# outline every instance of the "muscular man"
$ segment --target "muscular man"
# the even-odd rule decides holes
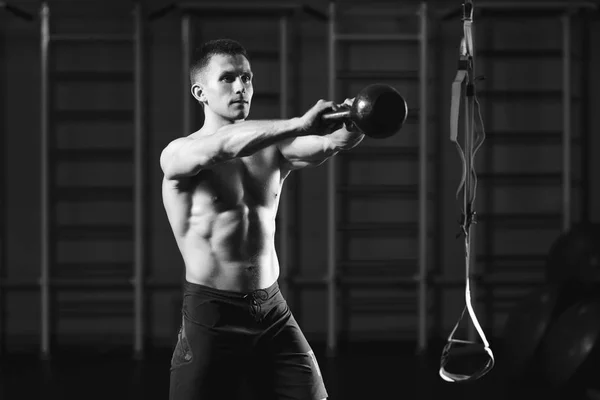
[[[171,362],[170,400],[292,399],[313,400],[325,399],[327,394],[315,356],[278,288],[279,264],[274,244],[276,215],[283,182],[292,170],[319,165],[339,151],[351,149],[363,140],[364,134],[349,126],[335,128],[324,124],[320,115],[339,107],[332,102],[320,100],[302,116],[285,120],[247,120],[253,93],[253,75],[246,50],[236,41],[221,39],[205,43],[196,53],[190,70],[191,92],[204,109],[205,121],[201,129],[185,137],[174,139],[162,152],[160,161],[164,176],[162,190],[164,206],[185,265],[185,276],[181,327]]]

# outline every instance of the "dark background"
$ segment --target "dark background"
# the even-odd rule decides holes
[[[556,13],[518,9],[498,0],[508,6],[500,12],[477,10],[475,21],[476,72],[486,77],[477,85],[487,137],[477,156],[478,187],[476,208],[482,218],[474,230],[474,269],[484,277],[475,290],[474,307],[489,339],[501,339],[507,313],[520,297],[545,281],[544,257],[559,234],[574,223],[600,220],[597,152],[600,148],[598,107],[600,26],[595,9],[573,9],[569,19],[570,76],[568,86],[563,85],[564,6]],[[67,151],[51,160],[49,174],[54,201],[52,225],[72,227],[50,236],[53,275],[89,282],[114,279],[119,284],[54,290],[49,308],[52,320],[52,351],[131,351],[134,332],[134,291],[127,281],[134,274],[133,129],[134,84],[124,72],[133,71],[132,43],[50,43],[50,70],[62,72],[49,80],[51,147]],[[441,283],[426,285],[428,344],[437,358],[439,343],[456,323],[464,304],[463,241],[455,239],[461,207],[455,196],[463,166],[449,135],[450,88],[456,72],[463,25],[458,14],[460,1],[427,1],[427,123],[419,123],[419,79],[386,75],[381,72],[422,71],[419,43],[380,41],[338,45],[336,64],[342,71],[380,71],[338,81],[334,100],[341,102],[374,81],[393,84],[406,99],[412,113],[399,135],[385,140],[366,139],[356,153],[337,157],[338,187],[353,185],[419,185],[419,162],[410,149],[418,149],[420,131],[427,136],[427,268],[432,276],[441,276]],[[42,262],[42,146],[40,2],[23,0],[10,3],[34,15],[36,21],[24,21],[3,10],[0,14],[0,125],[2,140],[2,244],[0,306],[4,356],[40,353],[42,304],[39,280]],[[186,102],[191,102],[182,51],[182,8],[151,20],[149,14],[170,4],[161,0],[143,1],[143,164],[144,276],[148,284],[144,292],[144,344],[148,354],[162,354],[166,366],[179,324],[180,286],[184,268],[161,203],[159,153],[172,140],[202,126],[198,106],[192,103],[189,125],[184,124]],[[358,278],[359,284],[345,285],[339,307],[341,343],[395,343],[411,356],[418,342],[418,284],[367,284],[368,279],[410,277],[418,272],[418,199],[413,196],[341,191],[336,202],[339,225],[394,222],[401,230],[383,224],[362,233],[339,230],[336,257],[356,263],[344,273]],[[280,118],[279,16],[236,12],[241,2],[221,0],[232,8],[218,13],[204,11],[192,15],[192,46],[210,38],[227,37],[238,40],[249,49],[255,77],[255,95],[250,118]],[[285,276],[322,277],[327,271],[327,164],[293,173],[286,184],[287,220],[280,215],[278,239],[279,254],[286,231],[290,250],[282,260]],[[298,10],[290,18],[287,117],[300,115],[320,98],[329,98],[327,2],[305,2],[321,15]],[[52,33],[132,33],[134,28],[130,1],[50,1]],[[365,12],[338,18],[337,31],[371,34],[419,33],[419,1],[386,2],[382,7],[366,2],[337,2],[338,12],[360,3],[363,10],[410,9],[414,15],[369,17]],[[317,348],[325,348],[327,333],[327,286],[282,279],[285,294],[307,337]],[[571,202],[565,203],[563,195],[563,126],[566,116],[563,95],[567,86],[571,93]],[[113,110],[101,116],[72,110]],[[409,259],[391,266],[377,261]],[[70,188],[75,195],[54,189]],[[93,190],[82,196],[81,187]],[[468,321],[459,332],[468,331]]]

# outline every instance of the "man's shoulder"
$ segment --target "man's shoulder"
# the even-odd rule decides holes
[[[165,147],[169,147],[176,146],[180,144],[184,143],[190,140],[189,137],[178,137],[176,138],[171,140]]]
[[[193,134],[191,134],[187,136],[178,137],[174,139],[167,143],[162,152],[167,151],[172,151],[176,150],[182,146],[183,146],[190,143],[194,140]]]

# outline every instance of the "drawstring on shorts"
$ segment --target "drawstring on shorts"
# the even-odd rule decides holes
[[[254,291],[243,296],[244,299],[250,299],[250,314],[254,317],[256,322],[260,322],[263,320],[263,316],[261,314],[262,309],[260,304],[268,299],[268,292],[263,289],[259,289]]]

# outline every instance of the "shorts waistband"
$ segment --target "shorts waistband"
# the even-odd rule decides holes
[[[185,281],[184,284],[184,295],[207,295],[216,298],[232,300],[244,300],[248,298],[258,299],[265,301],[276,295],[279,291],[278,281],[276,281],[269,287],[248,292],[244,292],[230,291],[218,289],[204,285]]]

